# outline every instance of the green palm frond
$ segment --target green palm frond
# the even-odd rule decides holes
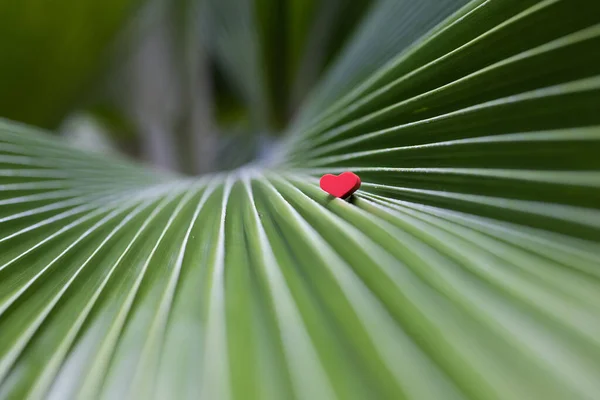
[[[32,129],[9,122],[0,125],[0,398],[315,399],[592,399],[600,393],[600,23],[600,6],[594,0],[477,0],[467,5],[459,1],[429,2],[379,2],[290,127],[276,157],[232,171],[195,178],[159,173],[125,161],[81,152]],[[350,201],[334,200],[318,188],[318,175],[351,170],[362,176],[363,186]],[[391,30],[392,15],[426,12],[427,25]],[[367,47],[377,27],[390,30],[381,47]],[[380,11],[397,3],[397,14]]]

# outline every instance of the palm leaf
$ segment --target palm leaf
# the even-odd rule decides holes
[[[421,39],[382,51],[375,71],[359,65],[353,49],[344,52],[293,124],[277,158],[267,165],[255,164],[230,172],[191,178],[161,174],[124,161],[83,153],[27,127],[8,122],[0,123],[0,398],[174,398],[239,399],[506,398],[595,398],[600,391],[600,159],[600,53],[600,9],[592,0],[492,0],[472,2],[420,34]],[[351,202],[328,198],[317,186],[318,174],[352,169],[362,176],[364,184]],[[354,68],[357,86],[335,74]],[[361,43],[373,30],[364,28],[353,43]]]

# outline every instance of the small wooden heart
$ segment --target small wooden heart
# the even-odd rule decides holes
[[[360,178],[355,174],[348,171],[338,175],[327,174],[321,177],[320,184],[321,189],[334,196],[342,199],[348,197],[358,190],[361,184]]]

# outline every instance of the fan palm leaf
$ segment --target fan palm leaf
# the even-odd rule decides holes
[[[600,212],[600,8],[594,0],[477,0],[466,5],[461,2],[379,2],[305,104],[271,161],[197,178],[157,172],[123,160],[85,153],[34,129],[7,121],[0,123],[0,398],[34,398],[377,399],[537,399],[597,398],[600,391]],[[353,170],[364,182],[350,202],[331,198],[317,187],[320,174]],[[405,15],[407,22],[393,27],[394,18]]]

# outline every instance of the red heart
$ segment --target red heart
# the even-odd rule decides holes
[[[361,184],[360,178],[355,174],[351,172],[345,172],[337,176],[331,174],[327,174],[321,177],[320,182],[320,186],[322,190],[338,198],[345,198],[353,194],[357,190],[358,190]]]

